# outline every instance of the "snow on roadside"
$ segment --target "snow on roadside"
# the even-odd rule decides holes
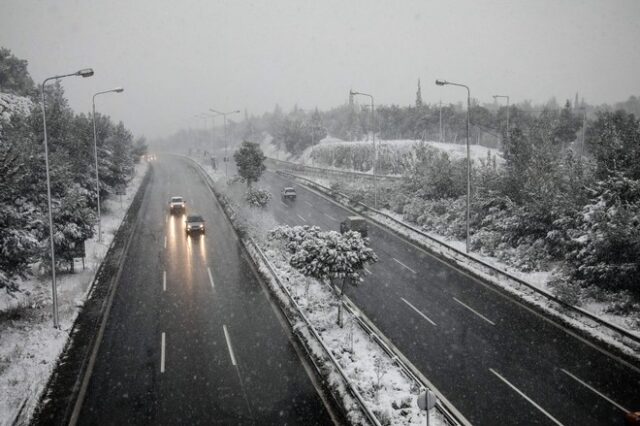
[[[52,323],[51,288],[50,276],[34,277],[28,280],[23,280],[19,286],[22,291],[13,296],[0,292],[0,426],[10,426],[18,414],[22,411],[21,419],[30,417],[65,345],[79,310],[86,298],[95,274],[101,263],[149,166],[146,162],[136,165],[135,175],[128,185],[127,190],[121,201],[119,196],[106,200],[102,206],[102,243],[98,243],[96,238],[85,242],[86,257],[84,271],[80,261],[75,261],[75,274],[61,273],[56,275],[58,294],[60,329],[54,329]]]

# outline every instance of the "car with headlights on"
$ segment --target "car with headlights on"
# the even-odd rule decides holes
[[[205,234],[205,222],[201,215],[188,215],[185,222],[186,226],[185,231],[188,236],[194,234]]]

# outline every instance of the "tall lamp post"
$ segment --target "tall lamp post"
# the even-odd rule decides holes
[[[110,93],[120,93],[125,90],[121,87],[116,88],[112,89],[95,93],[92,98],[93,127],[94,145],[94,158],[95,162],[96,184],[97,207],[98,219],[98,242],[101,242],[101,209],[100,205],[99,182],[98,157],[97,150],[97,137],[95,111],[95,100],[96,96],[103,94]]]
[[[463,84],[455,83],[444,80],[436,80],[435,84],[440,86],[451,85],[465,88],[467,91],[467,109],[466,132],[466,142],[467,164],[467,186],[466,209],[466,252],[469,253],[470,233],[470,198],[471,186],[470,182],[471,174],[470,149],[469,139],[470,119],[470,91],[469,87]]]
[[[228,156],[227,137],[227,129],[226,122],[227,124],[226,116],[233,114],[240,113],[240,110],[236,110],[228,112],[220,112],[210,108],[210,111],[218,115],[222,115],[224,120],[224,134],[225,152],[225,156],[224,160],[225,164],[225,177],[228,181],[228,164],[229,160]]]
[[[55,328],[59,328],[56,281],[55,268],[55,253],[53,233],[54,233],[53,226],[52,212],[51,191],[48,152],[48,140],[46,123],[45,88],[46,83],[51,80],[57,80],[72,76],[91,77],[94,73],[93,69],[87,68],[73,73],[55,76],[47,78],[43,81],[41,88],[43,122],[45,157],[46,179],[47,186],[48,208],[49,229],[50,239],[51,260],[52,280],[53,323]]]
[[[369,97],[371,101],[371,117],[370,124],[372,133],[372,137],[374,152],[373,170],[374,192],[374,208],[377,209],[377,177],[376,179],[378,157],[377,152],[375,141],[375,128],[374,119],[375,115],[374,102],[374,98],[372,95],[356,91],[350,90],[349,94],[351,100],[355,95],[359,95]]]
[[[508,143],[509,141],[509,118],[510,108],[509,103],[510,105],[510,99],[508,95],[493,95],[493,98],[497,100],[499,98],[505,98],[507,103],[507,107],[506,126],[506,139]]]

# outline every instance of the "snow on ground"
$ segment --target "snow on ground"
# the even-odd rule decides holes
[[[148,164],[144,162],[137,165],[135,176],[129,184],[125,196],[108,199],[102,206],[102,243],[98,243],[96,238],[85,242],[86,255],[84,271],[81,261],[75,261],[75,274],[61,273],[56,274],[58,294],[60,329],[52,328],[51,283],[50,276],[35,277],[21,282],[20,287],[23,291],[13,296],[0,291],[0,426],[10,426],[18,414],[22,409],[24,418],[28,418],[36,406],[41,393],[49,378],[60,354],[66,345],[67,339],[79,310],[86,298],[95,274],[107,251],[146,172]]]
[[[361,393],[368,406],[385,425],[424,425],[426,420],[425,415],[417,406],[417,384],[406,376],[402,371],[359,325],[354,317],[347,310],[343,311],[344,328],[337,325],[337,309],[339,297],[331,287],[314,279],[305,277],[292,268],[277,243],[266,241],[266,232],[277,224],[271,213],[265,211],[236,206],[237,213],[235,223],[241,222],[246,224],[253,239],[261,248],[276,271],[277,275],[294,299],[303,313],[309,320],[346,374],[350,381]],[[235,204],[239,204],[244,190],[243,184],[229,186],[224,184],[224,174],[203,164],[203,168],[215,182],[218,189],[224,192]],[[447,424],[440,413],[433,410],[430,417],[430,425],[443,425]],[[272,286],[275,295],[280,298],[286,298],[283,292]],[[313,340],[309,340],[316,354],[323,354],[322,349],[313,346]],[[252,253],[255,261],[264,265],[256,254]]]

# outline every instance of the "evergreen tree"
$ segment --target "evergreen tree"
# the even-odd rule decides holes
[[[234,153],[234,157],[238,170],[238,174],[244,178],[249,188],[251,188],[252,183],[257,182],[262,174],[266,169],[264,163],[265,157],[258,143],[243,141],[240,148]]]
[[[418,82],[416,96],[415,106],[417,109],[421,109],[423,105],[422,95],[421,92],[421,88],[420,79],[418,79]]]

